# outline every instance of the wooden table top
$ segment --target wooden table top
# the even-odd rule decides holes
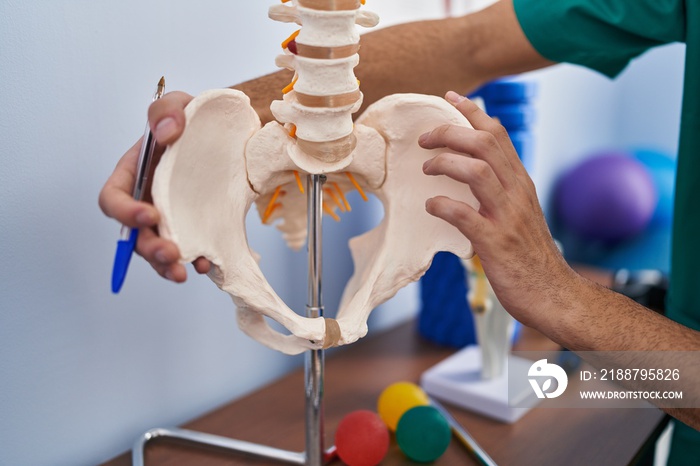
[[[466,428],[499,466],[517,465],[628,465],[665,418],[658,409],[534,409],[513,425],[501,423],[445,404],[453,416]],[[422,372],[451,354],[452,350],[438,347],[419,338],[412,322],[370,337],[348,347],[339,349],[326,356],[324,402],[327,445],[331,445],[337,424],[344,415],[358,409],[376,410],[376,401],[382,389],[395,382],[405,380],[418,382]],[[296,451],[304,450],[304,393],[303,370],[297,370],[252,394],[232,402],[183,426],[189,429]],[[241,455],[231,455],[163,440],[151,443],[146,450],[146,466],[216,466],[278,464]],[[440,465],[473,465],[477,464],[454,437],[446,453],[433,464]],[[405,457],[393,441],[383,465],[414,464]],[[104,465],[109,466],[123,466],[132,465],[129,451]],[[519,343],[519,349],[532,348],[532,341],[525,340]],[[337,460],[331,464],[342,464]]]

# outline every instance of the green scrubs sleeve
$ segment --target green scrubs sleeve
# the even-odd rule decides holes
[[[552,61],[573,63],[594,69],[610,77],[614,77],[623,70],[630,61],[652,47],[673,42],[685,42],[685,9],[683,0],[513,0],[516,16],[526,36],[537,51],[544,57]]]
[[[687,43],[683,111],[675,197],[673,251],[667,316],[693,328],[700,329],[700,294],[697,289],[700,279],[700,96],[697,84],[700,80],[700,0],[513,0],[516,16],[526,36],[537,51],[551,61],[574,63],[594,69],[610,77],[616,76],[633,59],[652,47],[673,42]],[[700,464],[700,431],[676,421],[668,466],[694,466]]]

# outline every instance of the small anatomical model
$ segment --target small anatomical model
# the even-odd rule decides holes
[[[468,299],[474,318],[476,330],[477,340],[481,350],[482,362],[482,379],[493,379],[503,374],[510,349],[515,325],[515,321],[507,312],[499,302],[485,274],[478,256],[474,256],[471,260],[462,260],[467,271],[469,290]]]

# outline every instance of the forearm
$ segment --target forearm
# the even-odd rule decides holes
[[[443,96],[450,89],[464,94],[491,79],[541,68],[552,64],[537,53],[529,43],[519,26],[510,0],[503,0],[481,11],[464,17],[406,23],[366,33],[361,37],[360,63],[356,70],[364,96],[363,108],[388,95],[398,93],[418,93]],[[268,107],[273,100],[281,98],[281,90],[292,80],[292,72],[283,70],[233,87],[247,93],[264,123],[273,119]]]
[[[644,368],[658,367],[678,370],[682,378],[677,382],[641,382],[635,381],[623,382],[624,387],[635,390],[674,390],[683,392],[682,405],[693,408],[662,406],[662,410],[691,426],[700,430],[700,410],[697,403],[700,397],[696,355],[700,350],[700,332],[693,330],[652,311],[628,298],[579,276],[568,288],[547,303],[534,317],[535,327],[563,346],[577,352],[587,361],[597,367]]]
[[[677,323],[641,305],[622,295],[590,281],[572,272],[571,276],[557,285],[558,290],[543,302],[542,308],[529,313],[532,317],[531,325],[563,346],[576,351],[700,351],[700,333]]]
[[[537,53],[522,32],[514,12],[511,0],[502,0],[483,10],[463,17],[401,24],[362,37],[361,63],[356,70],[369,103],[389,94],[411,92],[442,96],[450,90],[465,94],[491,79],[541,68],[552,64]]]

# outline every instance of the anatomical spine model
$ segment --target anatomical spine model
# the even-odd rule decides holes
[[[160,232],[179,246],[183,262],[202,256],[213,262],[210,278],[232,297],[237,307],[238,324],[245,333],[271,348],[290,354],[352,342],[366,335],[368,314],[406,285],[422,277],[437,251],[450,251],[465,259],[472,255],[471,243],[454,227],[426,213],[425,200],[436,195],[445,195],[479,208],[468,187],[445,177],[425,177],[421,165],[439,152],[419,148],[417,136],[442,124],[470,125],[454,107],[437,97],[409,94],[388,96],[370,107],[353,123],[351,114],[361,107],[362,95],[353,70],[359,61],[359,37],[355,25],[374,26],[379,21],[376,15],[360,10],[361,0],[293,0],[270,8],[271,19],[301,24],[300,31],[282,44],[285,51],[275,62],[296,72],[281,101],[272,102],[271,109],[277,121],[262,125],[246,94],[230,89],[206,91],[186,107],[186,128],[180,139],[168,149],[157,170],[153,187],[154,201],[162,216]],[[385,218],[376,228],[349,241],[356,271],[347,284],[335,319],[301,317],[289,308],[266,281],[246,240],[245,217],[254,202],[264,223],[275,223],[290,247],[300,249],[306,240],[306,199],[301,179],[308,174],[326,175],[323,210],[332,217],[350,208],[345,195],[350,190],[374,194],[384,205]],[[270,328],[263,316],[274,319],[289,331],[288,336]]]

